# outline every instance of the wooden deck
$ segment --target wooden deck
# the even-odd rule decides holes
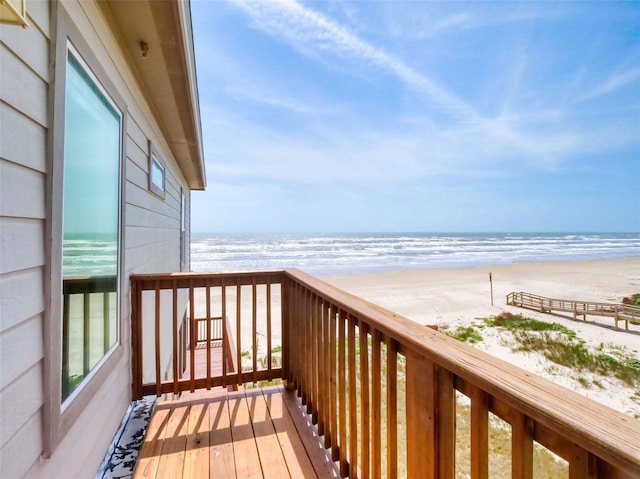
[[[338,471],[318,436],[309,416],[294,393],[281,386],[272,386],[267,388],[247,389],[231,392],[221,388],[185,394],[178,400],[158,402],[152,415],[134,473],[134,478],[204,478],[208,477],[237,478],[287,478],[338,477]]]
[[[337,477],[332,459],[340,463],[341,476],[369,478],[406,476],[431,479],[456,477],[461,471],[454,452],[458,443],[469,449],[471,478],[490,479],[490,414],[511,425],[511,477],[527,479],[534,476],[535,443],[557,455],[568,464],[568,479],[640,479],[640,437],[637,420],[491,356],[486,353],[345,292],[297,270],[225,274],[183,273],[131,276],[132,397],[137,400],[146,394],[184,393],[179,401],[158,404],[140,457],[136,477]],[[244,354],[238,340],[250,327],[253,340],[242,373],[213,367],[212,348],[204,348],[204,372],[199,349],[182,356],[186,341],[211,343],[216,339],[213,327],[206,328],[205,338],[193,339],[200,322],[194,307],[198,300],[209,318],[226,318],[222,341],[228,356],[240,363]],[[229,392],[219,389],[187,396],[185,392],[217,386],[229,386],[279,377],[298,390],[296,394],[280,389]],[[457,394],[467,397],[470,404],[470,435],[456,433]],[[267,352],[280,343],[278,361],[263,361],[257,343],[266,334]],[[145,361],[143,338],[153,336],[156,353]],[[172,354],[174,367],[164,372],[160,366]],[[162,308],[173,313],[161,329]],[[155,380],[142,374],[149,369],[155,359]],[[189,299],[187,309],[179,300],[187,292]],[[156,319],[153,324],[143,321],[145,314]],[[161,340],[172,329],[171,341]],[[189,364],[187,377],[178,375]],[[171,295],[172,305],[160,300]]]

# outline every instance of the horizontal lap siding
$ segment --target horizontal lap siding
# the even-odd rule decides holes
[[[0,314],[0,477],[89,477],[94,474],[122,417],[130,398],[129,297],[128,275],[133,272],[157,272],[178,271],[180,266],[180,226],[181,192],[186,182],[173,158],[132,71],[120,51],[120,45],[110,30],[99,7],[92,3],[68,1],[57,7],[65,8],[126,105],[123,170],[122,220],[124,227],[123,253],[122,332],[124,355],[47,461],[40,458],[43,445],[43,403],[46,392],[42,390],[44,347],[44,311],[47,300],[44,296],[46,250],[45,225],[46,209],[48,110],[49,94],[54,91],[49,79],[50,22],[50,2],[27,2],[28,28],[4,26],[0,29],[0,205],[0,286],[2,293]],[[166,169],[166,191],[164,200],[155,196],[148,189],[149,139]]]
[[[125,208],[126,234],[125,259],[127,274],[135,272],[162,272],[180,271],[180,223],[181,205],[180,190],[184,180],[178,177],[177,167],[171,160],[169,153],[163,149],[157,138],[150,137],[139,124],[136,118],[130,118],[128,124],[125,194],[126,199]],[[165,197],[161,198],[150,192],[148,187],[149,161],[149,138],[165,168]]]
[[[44,272],[45,257],[44,240],[46,156],[49,74],[49,7],[48,2],[27,2],[30,28],[25,29],[7,26],[0,28],[0,287],[1,294],[0,313],[0,435],[0,477],[22,477],[38,458],[42,449],[43,364]]]

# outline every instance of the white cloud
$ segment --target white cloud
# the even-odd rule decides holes
[[[584,94],[580,99],[584,101],[600,97],[608,94],[635,82],[636,88],[640,88],[640,67],[635,67],[635,68],[614,74],[601,83]]]
[[[455,95],[419,73],[401,61],[393,57],[381,49],[375,47],[324,16],[290,0],[263,2],[248,2],[240,0],[235,2],[250,15],[258,27],[270,33],[286,38],[295,46],[301,43],[311,43],[314,49],[327,51],[359,61],[363,61],[386,71],[408,86],[420,92],[430,102],[456,120],[465,123],[490,126],[473,108]]]
[[[286,0],[263,2],[249,2],[242,0],[236,0],[235,3],[250,15],[256,26],[271,35],[286,39],[295,48],[305,48],[312,51],[325,51],[379,68],[392,75],[404,85],[419,94],[429,107],[434,107],[454,121],[454,125],[450,127],[465,135],[465,141],[486,150],[512,152],[516,150],[525,158],[547,160],[549,155],[558,151],[555,146],[548,150],[548,146],[539,142],[539,138],[532,139],[524,135],[503,118],[492,119],[483,117],[468,103],[451,91],[412,68],[401,60],[370,44],[342,26],[322,15],[291,0]],[[522,12],[493,19],[492,22],[509,22],[523,20],[532,16],[536,12]],[[456,20],[453,16],[450,23],[467,22],[465,14]],[[454,144],[450,144],[455,152],[461,149]],[[458,136],[457,142],[464,137]],[[475,21],[475,25],[482,22]]]

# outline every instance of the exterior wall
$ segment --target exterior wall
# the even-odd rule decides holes
[[[61,218],[47,218],[47,185],[51,178],[50,164],[52,152],[48,151],[47,141],[52,113],[49,106],[55,86],[49,68],[56,22],[55,3],[30,0],[27,4],[29,29],[1,26],[0,31],[0,240],[0,405],[0,477],[69,478],[93,477],[130,401],[130,308],[128,275],[135,272],[167,272],[180,270],[180,204],[182,190],[190,199],[186,182],[174,159],[139,85],[101,8],[92,2],[63,1],[56,8],[64,8],[113,86],[126,104],[123,169],[122,210],[123,237],[122,244],[120,344],[118,358],[61,439],[54,444],[49,459],[41,458],[49,416],[46,406],[45,361],[49,352],[46,335],[48,320],[52,328],[59,327],[61,312],[47,312],[46,271],[50,255],[47,221],[60,222]],[[164,201],[148,190],[150,140],[165,167],[166,191]],[[50,381],[59,381],[59,371],[52,371]]]
[[[49,6],[46,2],[29,2],[28,8],[29,29],[0,26],[0,298],[0,476],[8,478],[21,477],[38,458],[42,449],[43,363],[44,354],[43,339],[45,299],[43,290],[45,262],[44,240],[45,222],[45,191],[47,162],[46,153],[48,120],[47,97],[49,78],[48,56],[50,39]]]

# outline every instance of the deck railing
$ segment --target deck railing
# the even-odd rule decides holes
[[[640,476],[640,432],[638,421],[487,354],[338,289],[295,269],[281,272],[214,275],[179,273],[172,275],[132,276],[133,395],[163,393],[282,377],[290,388],[296,388],[332,457],[340,463],[341,475],[353,477],[396,477],[453,478],[456,473],[456,443],[465,440],[463,447],[470,452],[469,477],[489,478],[491,456],[489,445],[490,416],[495,415],[511,428],[511,476],[525,479],[533,476],[535,442],[567,461],[569,478],[615,477],[628,478]],[[154,381],[143,382],[140,350],[142,342],[143,294],[155,296],[154,326],[160,329],[160,297],[163,290],[171,291],[175,300],[180,289],[188,292],[187,316],[196,319],[196,303],[207,311],[206,317],[225,316],[234,332],[238,364],[246,355],[244,371],[212,377],[162,380],[158,365]],[[470,438],[457,437],[456,420],[460,395],[466,397],[470,408]],[[282,367],[274,365],[273,350],[281,344]],[[258,345],[260,335],[266,336],[267,348]],[[180,312],[173,309],[173,320],[177,323]],[[163,342],[155,332],[156,349]],[[227,332],[224,341],[232,341]]]
[[[566,312],[573,314],[574,319],[581,315],[585,320],[587,315],[611,317],[614,318],[614,323],[617,330],[619,321],[625,321],[625,329],[628,329],[629,321],[640,322],[640,307],[631,305],[562,299],[550,298],[523,292],[511,292],[506,297],[507,304],[533,309],[543,312],[551,312],[555,311]]]
[[[177,273],[162,275],[131,275],[133,397],[137,398],[150,394],[178,393],[197,389],[236,385],[251,381],[270,380],[282,377],[282,368],[273,363],[272,338],[274,333],[281,330],[282,314],[272,306],[272,296],[280,294],[281,273],[254,273],[218,275],[189,273]],[[212,369],[212,343],[221,341],[222,357],[221,371],[216,374]],[[196,348],[199,344],[204,346],[205,374],[198,374],[196,366]],[[249,371],[241,369],[245,357],[250,359]],[[259,343],[260,335],[266,338],[266,351]],[[263,367],[257,367],[261,357],[268,357]],[[181,350],[186,364],[181,367]],[[276,313],[278,324],[272,324],[276,319],[271,319]],[[183,370],[188,371],[188,377],[183,377]],[[214,326],[219,321],[219,327]]]

